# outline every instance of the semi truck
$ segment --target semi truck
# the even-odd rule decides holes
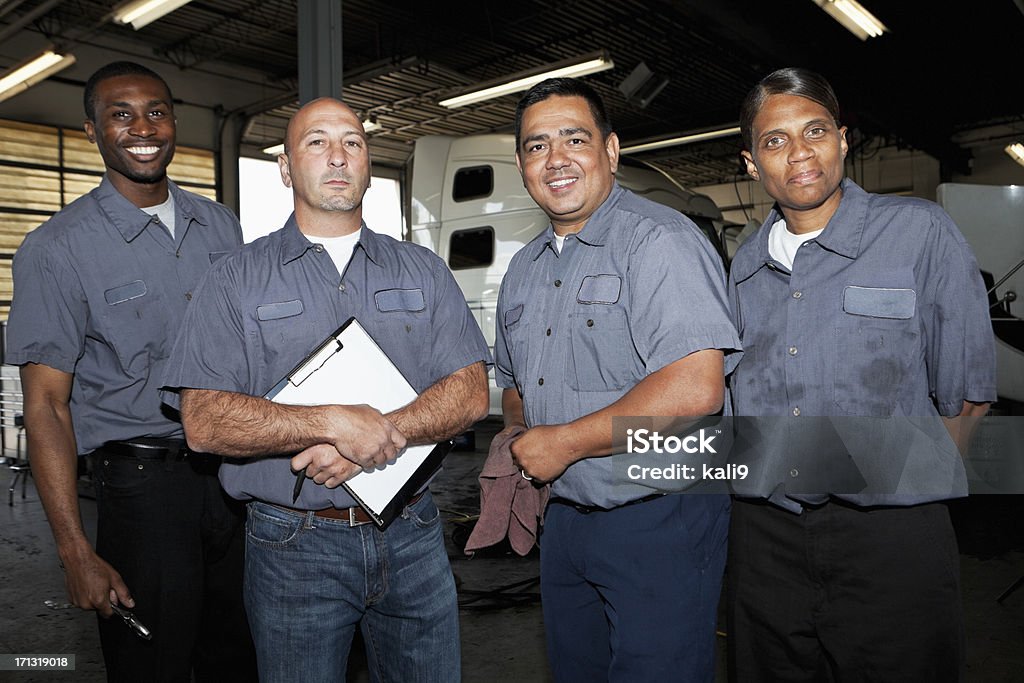
[[[527,193],[516,165],[514,136],[507,134],[486,134],[464,137],[426,136],[417,140],[406,176],[411,189],[407,196],[408,238],[438,254],[450,267],[492,350],[495,336],[494,320],[499,287],[513,254],[549,225],[548,218]],[[725,251],[721,237],[722,213],[709,197],[688,190],[655,167],[621,158],[617,175],[619,184],[642,196],[671,207],[688,216],[701,229],[724,259]],[[490,382],[490,413],[500,415],[500,391],[494,383],[492,371]]]

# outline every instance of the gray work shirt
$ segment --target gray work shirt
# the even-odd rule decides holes
[[[350,316],[354,316],[419,393],[457,370],[477,362],[489,362],[488,347],[450,271],[441,259],[423,247],[375,233],[364,225],[344,275],[340,275],[327,250],[300,233],[293,213],[283,228],[258,240],[217,264],[204,280],[187,315],[162,382],[169,389],[192,388],[227,391],[263,396]],[[253,499],[305,509],[355,506],[355,502],[343,488],[329,489],[321,485],[305,485],[297,502],[291,500],[294,478],[286,456],[260,459],[226,461],[220,469],[220,480],[229,494],[240,499]],[[165,392],[165,400],[176,405],[177,394]]]
[[[799,248],[791,272],[768,255],[769,231],[781,215],[774,209],[759,230],[738,250],[730,270],[730,297],[745,356],[732,378],[731,393],[736,416],[787,416],[787,420],[761,421],[760,429],[774,433],[760,440],[762,463],[789,472],[785,458],[802,457],[796,444],[808,441],[808,434],[794,431],[803,419],[813,416],[899,417],[901,425],[888,420],[831,419],[826,441],[812,438],[803,446],[809,459],[842,443],[869,480],[868,494],[831,491],[839,497],[862,505],[907,505],[966,494],[966,478],[960,457],[937,417],[959,415],[964,401],[987,402],[996,399],[995,350],[985,289],[972,251],[948,215],[939,206],[925,200],[869,194],[846,178],[841,203],[822,233]],[[820,502],[825,491],[815,498],[802,497],[805,502]],[[878,454],[870,444],[886,444]]]
[[[158,391],[162,370],[195,286],[214,260],[241,245],[241,230],[237,218],[225,206],[167,184],[175,202],[176,239],[153,217],[133,205],[105,177],[97,188],[67,206],[27,236],[13,259],[14,295],[7,332],[7,364],[39,363],[73,375],[70,407],[79,453],[88,453],[107,441],[147,437],[182,437],[181,423],[162,406]]]
[[[522,397],[526,423],[531,426],[568,423],[612,404],[648,375],[696,351],[719,348],[726,352],[725,367],[728,374],[739,359],[739,340],[729,315],[723,265],[707,239],[689,219],[672,209],[640,197],[617,185],[580,232],[566,236],[561,253],[556,250],[551,226],[514,255],[500,289],[496,314],[495,377],[499,388],[517,388]],[[589,458],[573,464],[553,483],[552,494],[583,504],[612,507],[649,495],[652,489],[624,480],[621,468],[615,468],[611,458]]]

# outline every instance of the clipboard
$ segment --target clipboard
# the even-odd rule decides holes
[[[277,403],[294,405],[367,404],[383,413],[405,406],[417,397],[417,393],[398,369],[354,317],[350,318],[263,396]],[[341,485],[373,520],[377,528],[384,531],[402,511],[408,502],[434,475],[453,445],[453,441],[447,440],[440,443],[406,447],[395,460],[368,472],[361,472]]]

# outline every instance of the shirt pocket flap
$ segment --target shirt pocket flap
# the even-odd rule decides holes
[[[213,264],[226,255],[230,253],[229,251],[216,251],[208,253],[210,263]]]
[[[609,274],[593,275],[584,277],[577,298],[578,303],[593,304],[613,304],[618,301],[621,289],[621,277]]]
[[[105,301],[111,306],[144,296],[148,292],[145,282],[141,280],[135,280],[135,281],[119,286],[108,289],[104,293]]]
[[[897,319],[909,319],[913,317],[916,309],[916,292],[912,289],[880,288],[853,286],[847,286],[844,291],[843,310],[847,313],[854,315],[876,318]]]
[[[519,321],[522,315],[525,305],[521,304],[504,312],[504,322],[506,329]]]
[[[284,302],[270,303],[257,306],[257,318],[261,321],[266,321],[290,317],[298,315],[303,312],[303,305],[301,300],[293,300]]]
[[[374,296],[378,311],[383,312],[405,311],[410,312],[417,312],[425,309],[425,302],[422,289],[418,288],[411,289],[390,289],[377,291]]]

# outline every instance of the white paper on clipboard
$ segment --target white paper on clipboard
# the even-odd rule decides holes
[[[294,405],[365,404],[385,413],[406,405],[417,397],[417,393],[387,356],[354,318],[350,319],[264,396],[275,402]],[[405,448],[395,461],[369,472],[361,472],[342,485],[374,519],[378,527],[385,528],[406,503],[436,470],[451,444],[446,442]]]

